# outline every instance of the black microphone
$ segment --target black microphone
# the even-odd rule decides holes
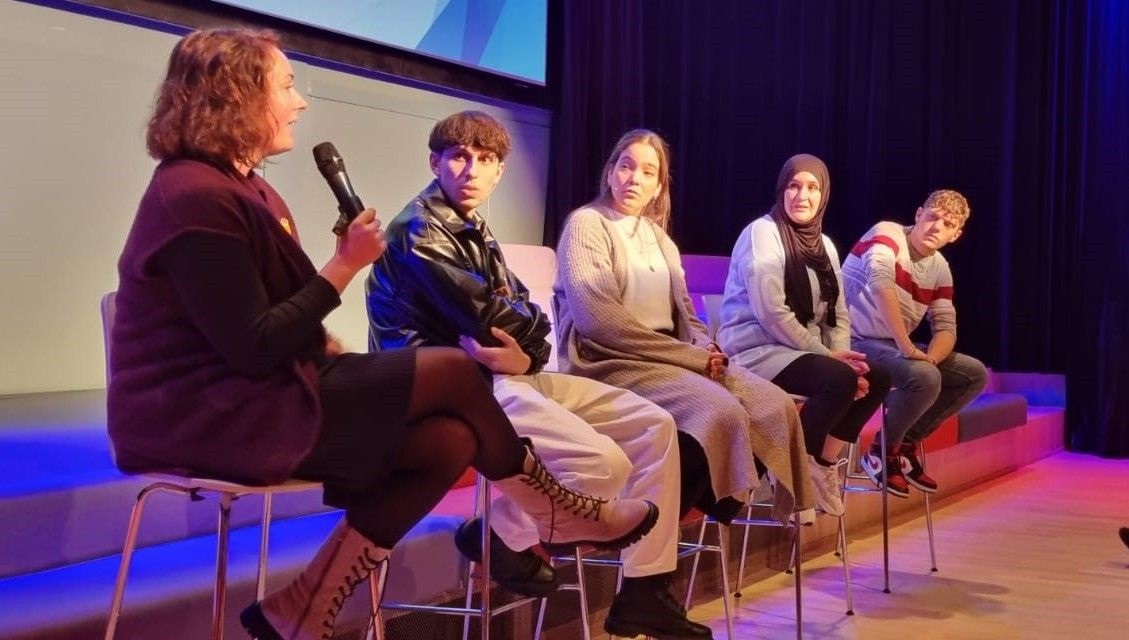
[[[347,174],[343,160],[332,143],[324,142],[313,147],[313,155],[318,168],[328,184],[338,202],[340,215],[332,230],[337,235],[343,235],[351,221],[364,210],[364,206],[354,190]]]

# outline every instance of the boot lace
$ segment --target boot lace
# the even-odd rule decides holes
[[[529,485],[549,497],[554,507],[567,511],[584,519],[593,519],[599,522],[602,509],[608,500],[583,494],[562,485],[558,479],[554,477],[538,455],[530,449],[534,461],[533,468],[522,477],[521,481]],[[555,522],[556,508],[551,515],[551,530],[555,530]]]
[[[337,586],[337,593],[330,598],[330,606],[322,623],[323,627],[320,640],[332,640],[336,617],[340,612],[346,600],[355,591],[356,587],[365,581],[373,571],[377,569],[384,560],[373,557],[374,548],[366,545],[363,550],[356,558],[344,578],[344,583]]]

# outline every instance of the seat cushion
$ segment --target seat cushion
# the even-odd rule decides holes
[[[1005,393],[984,393],[958,413],[958,442],[965,442],[996,433],[1025,424],[1027,420],[1027,400],[1021,394]]]

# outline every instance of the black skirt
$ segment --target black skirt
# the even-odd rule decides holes
[[[321,429],[314,447],[295,471],[295,477],[319,481],[325,485],[324,502],[332,507],[347,508],[364,501],[373,488],[383,481],[394,466],[402,446],[408,425],[407,414],[412,390],[415,367],[415,347],[363,354],[344,354],[327,359],[319,368],[320,396],[323,414]]]

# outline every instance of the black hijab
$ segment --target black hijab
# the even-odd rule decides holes
[[[822,239],[822,221],[829,200],[830,186],[828,171],[824,163],[817,157],[806,154],[797,154],[786,161],[778,177],[776,185],[776,200],[769,214],[776,224],[783,242],[785,253],[784,278],[785,303],[793,312],[800,323],[805,325],[814,318],[811,285],[806,269],[810,267],[816,274],[821,293],[821,299],[827,303],[826,320],[828,326],[836,326],[835,308],[840,292],[835,274]],[[821,199],[815,215],[808,223],[798,224],[790,219],[784,207],[784,191],[794,176],[805,171],[813,174],[820,185]]]

